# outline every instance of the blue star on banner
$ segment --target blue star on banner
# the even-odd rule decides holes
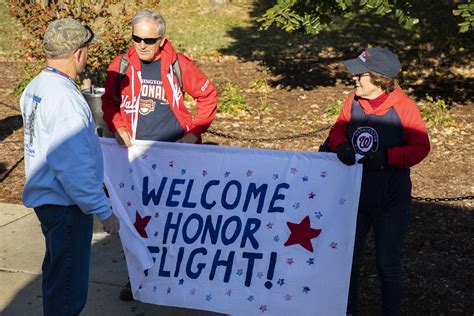
[[[205,297],[206,301],[210,302],[209,301],[212,299],[212,295],[208,294],[210,295],[206,295],[206,299]]]
[[[334,249],[338,248],[337,247],[337,243],[335,242],[331,242],[330,247]]]
[[[346,201],[344,198],[342,198],[339,200],[339,204],[341,205],[344,205]]]
[[[171,289],[169,286],[166,291],[167,294],[170,294],[171,293]]]
[[[254,296],[250,296],[246,299],[250,302],[253,302],[254,300]]]
[[[230,172],[228,171],[227,170],[224,174],[224,177],[227,178],[230,176]]]
[[[225,294],[228,296],[231,296],[232,292],[232,290],[231,289],[227,289]]]
[[[140,157],[143,159],[147,159],[148,155],[146,154],[144,154]]]
[[[279,279],[277,283],[278,285],[283,286],[285,284],[285,280],[283,279]]]
[[[154,287],[153,285],[153,292],[156,292],[157,288],[156,284]]]
[[[295,174],[296,174],[298,170],[295,168],[291,168],[290,171],[290,173]]]
[[[187,170],[185,169],[181,169],[181,175],[185,175]]]
[[[127,201],[126,205],[129,207],[133,204],[129,201]]]
[[[273,174],[272,178],[274,179],[272,180],[276,180],[279,179],[279,175],[277,174]]]
[[[275,242],[278,242],[280,239],[279,235],[275,235],[273,239]]]
[[[309,265],[314,265],[314,260],[316,259],[312,258],[308,258],[308,260],[306,261],[308,264]]]
[[[325,171],[322,171],[320,174],[320,177],[324,178],[329,174]]]
[[[309,287],[305,286],[304,288],[303,286],[303,292],[307,294],[308,293],[311,291]]]
[[[184,281],[185,280],[181,278],[178,283],[179,285],[183,285]]]
[[[308,194],[308,198],[310,199],[314,199],[316,196],[317,195],[313,192],[311,192]]]
[[[308,176],[304,176],[303,178],[302,176],[302,181],[305,182],[307,182],[309,180]]]
[[[243,273],[243,269],[238,269],[236,273],[236,275],[241,276]]]
[[[152,169],[154,169],[154,171],[157,167],[157,164],[155,163],[151,165]]]
[[[257,276],[260,280],[263,276],[264,275],[263,272],[259,272],[258,271]]]
[[[202,176],[207,176],[208,174],[209,173],[205,170],[202,171]]]
[[[300,208],[300,203],[299,202],[295,202],[292,207],[296,210],[299,208]]]
[[[292,297],[292,296],[288,294],[284,296],[284,297],[286,301],[290,301]]]
[[[122,182],[119,183],[119,188],[122,188],[120,189],[124,188],[125,184]]]
[[[247,177],[248,177],[252,176],[253,172],[252,170],[248,170],[246,173]]]
[[[267,305],[262,305],[258,308],[263,312],[265,312],[269,309],[267,309]]]
[[[316,218],[319,219],[324,215],[319,211],[315,211],[314,213]]]
[[[294,261],[292,258],[288,258],[287,260],[287,264],[291,265],[292,263],[293,265]]]
[[[131,185],[131,189],[130,187],[131,191],[133,191],[135,190],[135,186],[133,185]]]
[[[273,223],[270,222],[266,225],[267,229],[272,229],[273,227]]]
[[[173,168],[174,166],[174,161],[170,161],[169,163],[169,167]]]

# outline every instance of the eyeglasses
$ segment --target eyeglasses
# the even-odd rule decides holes
[[[157,41],[161,39],[160,37],[156,38],[142,38],[138,36],[134,35],[132,35],[132,39],[135,43],[139,44],[143,41],[144,43],[148,45],[152,45],[156,43]]]
[[[370,76],[370,74],[368,73],[363,73],[365,74],[354,75],[352,76],[357,78],[357,80],[361,81],[359,80],[363,77]]]

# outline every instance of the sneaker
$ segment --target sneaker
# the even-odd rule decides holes
[[[119,297],[121,301],[132,301],[134,300],[133,295],[131,289],[131,285],[129,280],[126,285],[121,289]]]

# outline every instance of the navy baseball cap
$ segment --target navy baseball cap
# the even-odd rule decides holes
[[[368,48],[357,57],[357,58],[344,61],[344,63],[348,71],[355,75],[366,73],[372,71],[384,75],[388,77],[393,78],[397,76],[401,69],[401,65],[397,56],[386,48],[376,47],[372,48]]]

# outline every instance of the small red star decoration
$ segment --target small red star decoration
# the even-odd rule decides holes
[[[287,241],[283,245],[288,246],[296,244],[300,244],[304,248],[313,253],[313,247],[311,243],[311,239],[319,236],[322,230],[318,229],[310,228],[310,219],[307,215],[299,224],[287,222],[287,224],[291,232],[289,237]]]
[[[151,218],[151,216],[145,216],[142,218],[140,214],[136,210],[136,220],[134,224],[134,226],[139,234],[142,238],[149,238],[145,229],[149,222]]]

